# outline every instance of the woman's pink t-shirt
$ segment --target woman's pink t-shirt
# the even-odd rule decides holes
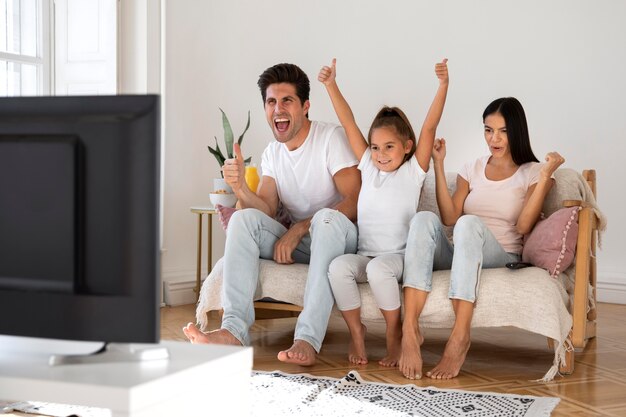
[[[488,155],[464,165],[458,174],[469,183],[469,193],[464,204],[463,213],[478,216],[493,234],[506,252],[521,254],[522,250],[522,242],[523,236],[516,231],[516,224],[522,210],[525,197],[530,186],[538,182],[542,164],[534,162],[529,162],[521,165],[511,177],[497,181],[489,180],[485,174],[485,169],[490,156]]]

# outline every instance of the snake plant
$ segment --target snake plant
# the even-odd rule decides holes
[[[234,134],[230,123],[224,111],[220,108],[222,115],[222,121],[224,133],[225,150],[226,154],[223,153],[218,143],[217,137],[215,137],[215,148],[208,146],[209,152],[214,155],[220,167],[224,165],[225,160],[233,158],[233,154]],[[238,138],[237,143],[241,146],[244,136],[250,125],[250,111],[248,111],[248,118],[246,126],[243,132]],[[248,163],[251,161],[251,157],[246,158],[243,163]]]

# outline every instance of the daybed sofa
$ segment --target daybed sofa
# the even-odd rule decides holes
[[[597,232],[605,227],[606,222],[595,203],[595,171],[589,169],[581,174],[571,169],[561,168],[555,172],[555,184],[546,199],[543,209],[544,218],[566,206],[580,206],[578,213],[578,234],[575,246],[575,260],[565,271],[551,274],[546,269],[531,267],[515,270],[504,268],[482,270],[472,327],[512,326],[546,336],[555,353],[553,365],[542,379],[549,382],[558,372],[566,375],[574,371],[574,348],[583,349],[590,338],[595,337],[596,263],[595,259]],[[301,311],[308,266],[302,264],[280,265],[270,260],[260,260],[260,278],[255,297],[255,308]],[[422,328],[452,328],[455,316],[448,298],[449,271],[435,271],[433,279],[433,287],[420,319]],[[222,260],[219,260],[202,286],[197,309],[197,320],[202,329],[207,330],[207,312],[221,309]],[[362,301],[362,316],[364,320],[383,320],[368,284],[359,284]],[[435,199],[434,176],[431,170],[424,183],[418,210],[428,210],[439,214]],[[451,191],[455,187],[456,173],[448,172],[447,177]]]

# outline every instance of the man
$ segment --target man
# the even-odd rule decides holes
[[[242,208],[234,213],[228,222],[228,233],[225,247],[223,281],[223,317],[221,329],[202,334],[191,322],[183,330],[191,342],[242,345],[249,345],[249,328],[254,322],[253,298],[257,285],[259,269],[259,258],[273,259],[280,264],[309,263],[309,269],[304,299],[304,308],[299,316],[291,348],[278,354],[278,360],[303,365],[314,364],[325,334],[334,300],[327,276],[328,266],[334,258],[345,253],[355,253],[357,245],[356,208],[361,179],[356,166],[358,162],[348,145],[344,130],[340,126],[308,120],[310,82],[305,73],[294,64],[279,64],[267,69],[260,77],[258,83],[263,100],[267,119],[276,140],[268,145],[262,156],[262,178],[256,194],[247,188],[244,178],[244,167],[240,147],[235,144],[235,158],[226,161],[223,170],[225,180],[233,189]],[[288,229],[274,219],[280,202],[290,218],[292,224]]]

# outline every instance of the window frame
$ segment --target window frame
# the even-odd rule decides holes
[[[53,33],[52,15],[51,10],[53,6],[53,0],[35,0],[37,4],[37,19],[38,21],[36,38],[37,40],[37,51],[35,56],[26,55],[9,52],[0,51],[0,59],[9,62],[20,64],[35,65],[40,67],[41,71],[38,72],[37,89],[36,95],[52,95],[53,63],[51,47],[53,43]],[[21,92],[17,96],[22,95]]]

